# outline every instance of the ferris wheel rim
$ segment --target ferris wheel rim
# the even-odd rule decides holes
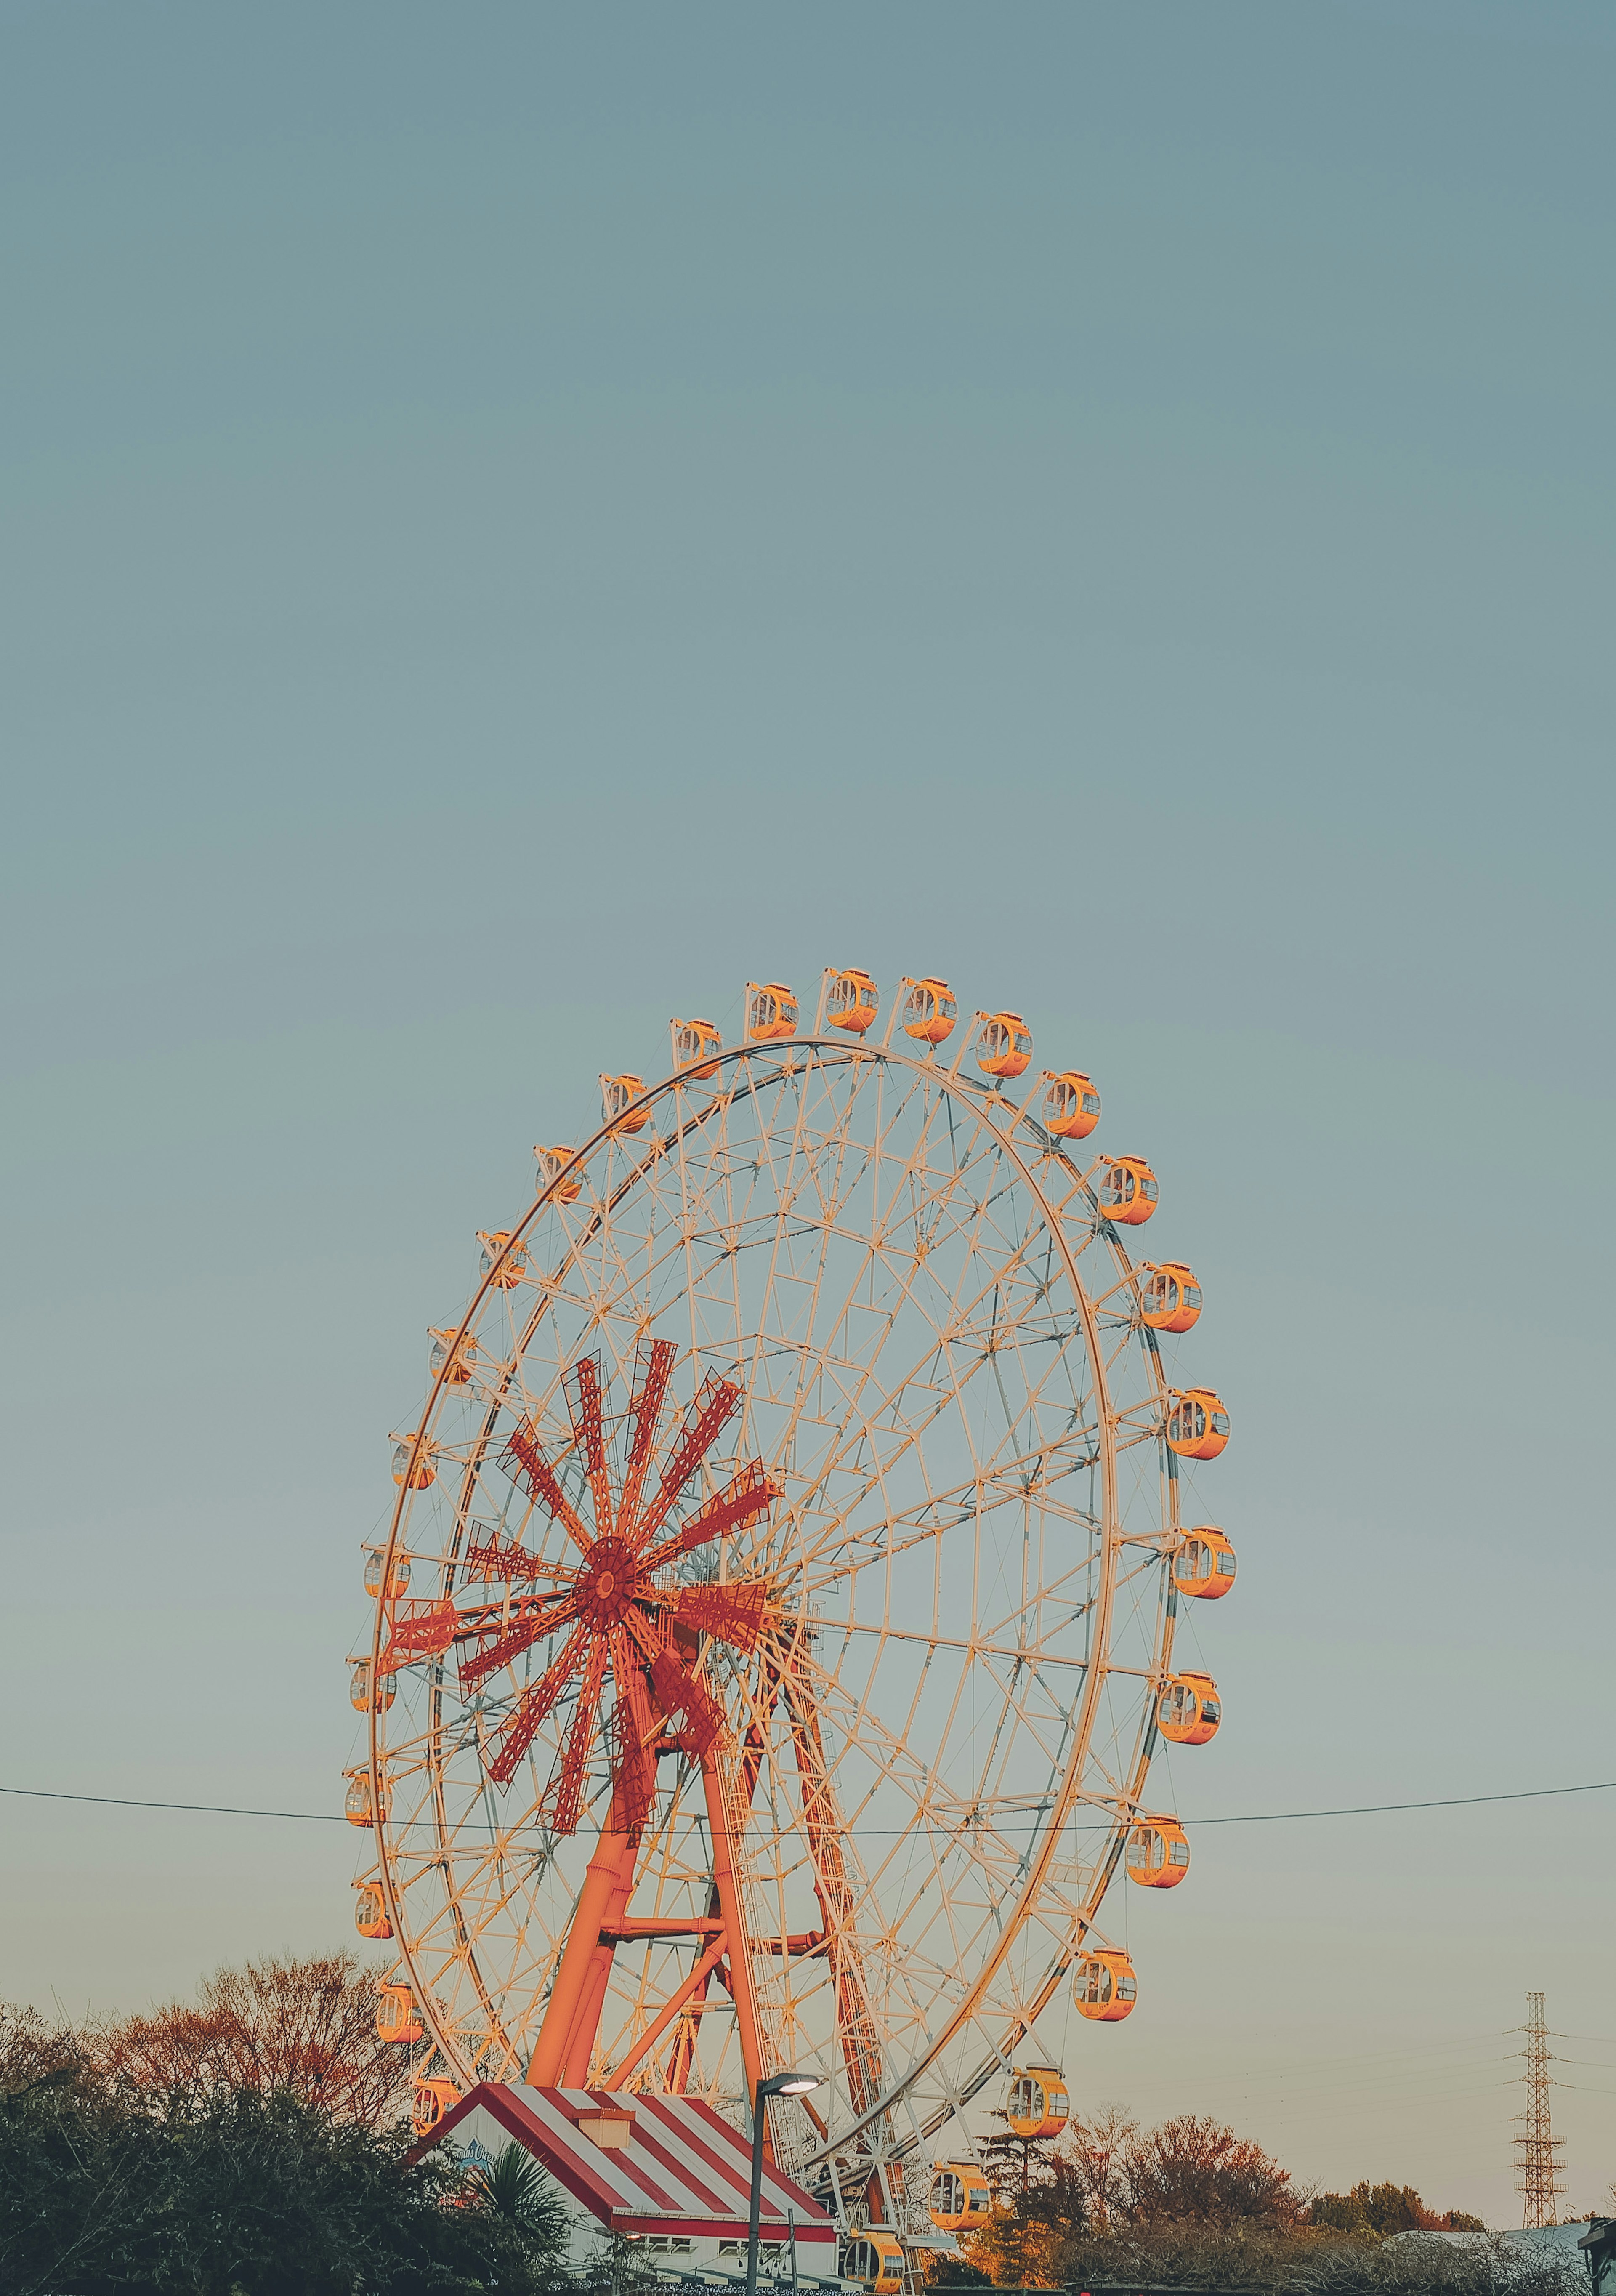
[[[841,1037],[800,1033],[791,1037],[728,1046],[712,1057],[728,1071],[767,1063],[758,1088],[782,1087],[804,1055],[822,1068],[885,1067],[901,1070],[959,1101],[1011,1160],[1058,1250],[1068,1285],[1079,1309],[1095,1391],[1103,1461],[1101,1633],[1096,1646],[1106,1651],[1123,1529],[1119,1521],[1116,1435],[1107,1361],[1092,1299],[1066,1230],[1064,1208],[1080,1190],[1120,1272],[1117,1287],[1137,1290],[1137,1270],[1065,1144],[1051,1136],[1030,1113],[1031,1093],[1023,1103],[931,1057],[918,1057],[890,1045],[850,1044]],[[927,2069],[974,2015],[1012,1946],[1033,1914],[1066,1821],[1078,1803],[1095,1800],[1080,1790],[1097,1704],[1112,1669],[1097,1662],[1088,1668],[1080,1702],[1084,1713],[1066,1762],[1057,1804],[1046,1811],[1039,1850],[1014,1900],[1015,1912],[969,1991],[927,2049],[914,2058],[863,2113],[841,2125],[808,2161],[818,2163],[897,2110]],[[622,1113],[654,1108],[697,1082],[684,1066],[648,1086],[613,1119],[604,1121],[548,1177],[475,1289],[453,1337],[455,1348],[471,1335],[495,1288],[496,1273],[514,1245],[525,1242],[562,1187],[623,1130]],[[394,1887],[390,1812],[384,1817],[381,1718],[373,1709],[369,1718],[370,1779],[376,1800],[378,1872],[398,1950],[437,2046],[463,2079],[477,2078],[453,2028],[441,2022]],[[1156,1733],[1145,1730],[1126,1782],[1119,1779],[1112,1841],[1082,1908],[1021,2025],[1024,2033],[1052,1995],[1081,1948],[1112,1877],[1148,1772]],[[738,1086],[714,1084],[705,1101],[648,1154],[629,1165],[577,1235],[570,1236],[560,1266],[572,1261],[673,1146],[697,1134],[738,1096]],[[554,1303],[541,1296],[513,1341],[511,1364],[503,1367],[467,1462],[455,1510],[455,1524],[464,1521],[472,1488],[526,1349]],[[434,1376],[410,1440],[414,1460],[444,1398],[455,1349]],[[1017,1136],[1030,1133],[1038,1156],[1055,1160],[1073,1185],[1059,1201],[1047,1193]],[[382,1570],[390,1573],[411,1496],[407,1478],[397,1495],[383,1552]],[[470,1948],[460,1956],[495,2027],[503,2024]],[[433,1785],[439,1837],[447,1859],[452,1831],[440,1771]],[[1174,1602],[1171,1596],[1154,1675],[1170,1657]],[[1166,1392],[1158,1349],[1147,1349],[1155,1390]],[[381,1660],[381,1605],[373,1624],[372,1669]],[[948,2116],[946,2109],[915,2133],[919,2143]],[[964,2095],[972,2095],[996,2070],[988,2061]],[[1173,1529],[1177,1529],[1177,1477],[1169,1468]],[[457,1904],[454,1920],[468,1949],[471,1942]],[[894,2156],[911,2152],[913,2143],[891,2147]]]

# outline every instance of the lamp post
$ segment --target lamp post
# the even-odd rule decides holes
[[[823,2085],[821,2076],[803,2071],[786,2071],[764,2079],[758,2084],[753,2100],[753,2123],[746,2286],[746,2296],[756,2296],[758,2274],[761,2190],[767,2099],[773,2095],[805,2095]]]

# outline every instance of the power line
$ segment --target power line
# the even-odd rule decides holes
[[[1186,1826],[1291,1822],[1472,1806],[1616,1790],[1616,1780],[1572,1785],[1387,1804],[1350,1806],[1333,1808],[1224,1815],[1182,1820]],[[341,1813],[294,1811],[99,1795],[4,1785],[0,1793],[22,1798],[46,1799],[89,1805],[234,1816],[299,1822],[349,1823]],[[897,1839],[914,1829],[863,1828],[856,1825],[848,1830],[856,1836],[889,1835]],[[1603,2037],[1565,2037],[1595,2040]],[[405,1820],[405,1824],[437,1822]]]

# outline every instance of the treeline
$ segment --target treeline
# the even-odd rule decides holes
[[[1114,2107],[1090,2118],[1075,2117],[1060,2137],[1042,2144],[1005,2134],[988,2140],[998,2204],[988,2225],[957,2240],[965,2265],[937,2256],[928,2275],[938,2284],[1049,2288],[1132,2281],[1139,2284],[1271,2292],[1276,2296],[1562,2296],[1587,2291],[1587,2272],[1574,2253],[1527,2251],[1488,2233],[1480,2219],[1456,2210],[1431,2211],[1413,2187],[1361,2183],[1346,2194],[1298,2192],[1287,2170],[1262,2147],[1208,2116],[1179,2115],[1149,2129]],[[1469,2233],[1466,2242],[1429,2237],[1437,2233]]]
[[[374,2033],[375,1979],[349,1956],[308,1962],[266,1962],[210,1979],[195,2003],[75,2030],[52,2027],[32,2012],[0,2007],[0,2291],[6,2296],[122,2296],[145,2290],[205,2296],[422,2296],[496,2288],[508,2296],[584,2296],[612,2274],[571,2276],[563,2264],[564,2218],[530,2161],[513,2148],[489,2169],[460,2170],[441,2152],[407,2165],[407,2051],[384,2048]]]

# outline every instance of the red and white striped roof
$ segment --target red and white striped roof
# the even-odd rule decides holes
[[[703,2103],[683,2095],[481,2083],[445,2114],[428,2144],[447,2137],[480,2107],[611,2233],[617,2234],[674,2233],[725,2239],[747,2235],[750,2208],[751,2140]],[[759,2233],[769,2241],[784,2237],[788,2208],[793,2213],[800,2243],[835,2243],[835,2224],[805,2189],[764,2162]],[[578,2122],[603,2110],[632,2116],[632,2136],[623,2148],[603,2149]]]

